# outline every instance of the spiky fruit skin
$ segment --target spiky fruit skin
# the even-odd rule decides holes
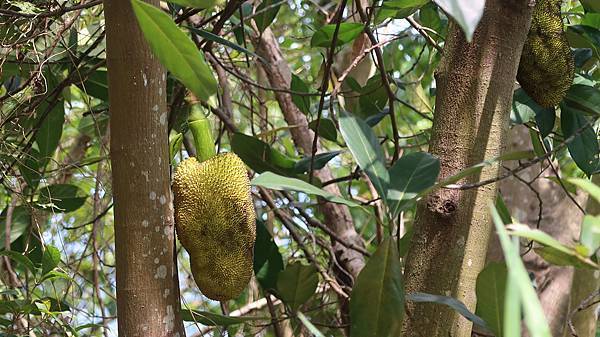
[[[574,76],[574,59],[563,29],[563,24],[560,13],[561,0],[537,0],[532,16],[531,28],[524,46],[518,70],[517,79],[524,90],[533,100],[543,107],[552,107],[557,105],[561,102],[572,83]]]
[[[250,184],[243,161],[233,153],[226,153],[217,155],[201,163],[194,158],[185,159],[176,170],[173,183],[176,229],[179,240],[189,254],[192,274],[201,292],[210,299],[221,301],[236,298],[247,285],[253,272],[253,250],[256,236],[255,213],[250,192]]]

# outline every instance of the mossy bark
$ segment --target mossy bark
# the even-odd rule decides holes
[[[521,52],[530,23],[532,9],[529,2],[524,0],[487,0],[483,17],[470,44],[467,42],[463,32],[453,21],[450,25],[443,56],[436,74],[437,88],[436,106],[430,146],[430,152],[441,160],[441,178],[448,177],[476,163],[499,156],[505,145],[514,85]],[[489,184],[476,189],[464,190],[441,189],[431,194],[419,203],[416,216],[415,231],[406,260],[405,275],[407,293],[421,292],[456,297],[474,312],[476,302],[475,287],[477,275],[484,266],[488,239],[491,229],[488,205],[496,196],[496,184]],[[470,336],[472,324],[453,310],[438,304],[418,304],[408,302],[403,336],[459,336],[463,337]],[[496,177],[499,171],[499,163],[487,167],[478,175],[465,178],[462,182],[469,183]]]
[[[110,108],[110,148],[113,184],[116,263],[118,326],[119,336],[185,336],[179,312],[179,292],[176,268],[174,262],[174,227],[172,201],[170,189],[169,153],[166,114],[166,71],[153,56],[140,31],[129,0],[106,0],[104,4],[107,36],[107,55]],[[151,4],[158,5],[160,1],[152,0]]]

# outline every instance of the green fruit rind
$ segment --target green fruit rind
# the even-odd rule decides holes
[[[531,27],[523,49],[518,71],[517,79],[521,86],[530,97],[542,107],[552,107],[557,105],[561,102],[572,83],[574,76],[574,58],[563,30],[563,24],[560,12],[560,6],[561,0],[538,0],[533,11]]]
[[[180,163],[174,175],[173,185],[176,229],[179,240],[189,254],[192,273],[196,283],[203,294],[210,299],[222,301],[236,298],[246,287],[253,273],[253,251],[256,234],[255,213],[250,190],[250,184],[243,161],[233,153],[223,153],[215,156],[201,163],[194,158],[187,159]]]

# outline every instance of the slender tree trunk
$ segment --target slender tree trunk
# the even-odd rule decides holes
[[[599,304],[597,303],[577,312],[580,305],[594,293],[598,293],[600,286],[600,275],[597,270],[579,269],[575,269],[570,294],[571,293],[568,319],[572,319],[573,326],[578,337],[592,337],[596,336],[597,322],[597,311]],[[600,204],[595,199],[590,197],[586,209],[587,215],[600,216]],[[595,175],[592,180],[595,184],[600,185],[600,175]],[[570,329],[565,326],[564,337],[572,336]],[[574,313],[571,318],[570,313]]]
[[[517,177],[510,177],[501,181],[499,185],[500,192],[512,216],[519,222],[544,231],[565,244],[570,244],[578,239],[583,213],[571,199],[567,197],[566,193],[560,185],[546,178],[556,175],[547,161],[526,169],[518,173]],[[569,304],[571,294],[570,288],[573,281],[574,267],[555,266],[546,262],[533,251],[529,250],[523,257],[526,268],[533,273],[538,295],[553,336],[562,336],[568,316]],[[533,149],[529,132],[525,126],[514,126],[510,132],[509,152],[518,151],[527,151]],[[503,261],[503,254],[496,235],[492,235],[488,255],[488,260]],[[580,192],[572,197],[578,204],[584,205],[587,197],[585,193]],[[518,163],[509,163],[505,166],[510,169],[517,167]],[[554,167],[558,170],[558,164],[553,162]]]
[[[283,89],[289,89],[291,80],[291,72],[289,66],[283,56],[276,39],[271,30],[267,28],[260,36],[253,39],[257,53],[267,61],[264,66],[267,77],[272,87]],[[297,147],[303,151],[305,155],[310,156],[314,134],[308,127],[308,122],[306,117],[293,102],[290,94],[285,92],[277,91],[275,95],[287,123],[296,127],[290,129],[293,140]],[[363,246],[363,241],[354,228],[353,220],[347,207],[342,205],[329,202],[322,202],[319,208],[325,217],[326,223],[339,237],[358,246]],[[364,265],[364,259],[360,252],[347,248],[338,242],[333,242],[333,247],[339,263],[346,271],[338,271],[338,277],[345,285],[351,285]],[[315,176],[322,181],[327,181],[333,178],[331,171],[327,167],[315,171]],[[336,184],[330,184],[323,188],[329,192],[335,195],[341,194]]]
[[[110,122],[111,142],[110,141],[115,217],[117,297],[119,336],[185,336],[179,312],[179,292],[176,268],[174,262],[174,230],[172,199],[170,189],[169,155],[166,116],[166,72],[152,55],[139,29],[129,1],[119,0],[105,0],[105,9],[107,40],[107,57],[109,73]],[[151,0],[151,4],[158,5],[159,1]]]
[[[455,23],[451,22],[442,60],[436,74],[438,90],[430,150],[441,162],[441,179],[450,176],[474,164],[500,155],[505,145],[514,84],[523,44],[529,28],[532,6],[527,0],[487,0],[484,14],[471,43],[467,43],[463,32]],[[451,296],[465,303],[470,310],[475,310],[475,282],[478,274],[484,266],[488,239],[491,229],[488,205],[496,196],[496,184],[489,184],[476,189],[460,191],[447,189],[437,190],[419,203],[416,216],[415,231],[406,260],[405,275],[407,292],[421,292]],[[408,303],[406,320],[404,326],[405,336],[465,336],[471,336],[471,323],[454,311],[442,305]],[[487,166],[478,176],[465,178],[464,184],[497,176],[500,165]]]

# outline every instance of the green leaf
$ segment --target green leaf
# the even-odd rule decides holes
[[[311,332],[313,336],[318,337],[325,337],[322,332],[315,327],[310,321],[302,312],[298,311],[297,314],[298,317],[304,326]]]
[[[54,184],[56,185],[51,185],[41,188],[37,202],[40,207],[48,211],[59,212],[69,212],[74,211],[81,207],[85,202],[87,196],[84,195],[83,191],[74,185],[66,184]]]
[[[410,293],[406,295],[406,300],[408,301],[424,303],[435,303],[444,305],[448,306],[456,311],[468,320],[472,322],[477,325],[484,330],[490,330],[487,326],[485,321],[478,316],[470,312],[466,306],[460,301],[454,298],[447,296],[436,295],[416,292],[417,293]]]
[[[594,0],[580,0],[580,2],[586,10],[587,11],[600,13],[600,3]]]
[[[179,29],[168,15],[152,5],[143,2],[139,0],[132,0],[132,6],[141,29],[152,50],[162,64],[198,98],[205,101],[217,92],[217,83],[203,56],[190,39]]]
[[[271,189],[278,190],[296,191],[320,196],[331,202],[344,204],[350,207],[359,207],[360,205],[343,198],[329,193],[315,186],[301,180],[278,175],[272,172],[264,172],[252,180],[251,184],[255,186],[260,186]]]
[[[248,166],[253,170],[258,173],[269,171],[285,176],[294,174],[293,169],[296,165],[295,161],[285,155],[274,149],[268,144],[254,137],[239,133],[235,133],[230,140],[232,151],[238,155],[244,162]]]
[[[331,119],[325,118],[321,118],[319,125],[319,136],[330,141],[337,142],[337,130],[335,124]],[[311,130],[316,131],[316,125],[317,119],[311,121],[308,125]]]
[[[33,263],[27,256],[23,255],[20,252],[2,250],[1,252],[0,250],[0,256],[5,256],[21,264],[29,270],[30,272],[35,273],[35,267]]]
[[[267,27],[274,22],[283,1],[275,0],[263,0],[256,10],[258,14],[254,16],[254,20],[256,24],[258,29],[261,33],[264,32]]]
[[[402,269],[396,243],[392,238],[386,238],[378,247],[358,276],[352,291],[350,303],[351,331],[350,337],[371,337],[399,336],[401,332],[402,322],[404,314],[404,287],[402,277]]]
[[[577,165],[586,175],[590,176],[600,169],[600,161],[599,157],[600,149],[595,131],[592,126],[583,115],[566,104],[561,104],[561,127],[565,138],[573,136],[573,140],[567,144],[568,149],[571,156]]]
[[[231,48],[238,51],[257,58],[263,60],[263,58],[255,53],[241,46],[219,36],[207,31],[188,26],[185,27],[185,28],[207,40],[209,40]]]
[[[212,8],[217,2],[217,0],[168,0],[169,2],[177,4],[184,7],[191,7],[195,8],[204,9]]]
[[[45,250],[42,257],[42,276],[53,270],[57,267],[60,262],[60,251],[55,247],[51,245],[46,245]]]
[[[490,262],[479,274],[476,283],[477,305],[476,314],[485,320],[489,329],[497,336],[503,336],[503,322],[506,287],[508,272],[506,264],[497,262]]]
[[[583,84],[573,84],[568,91],[566,95],[565,99],[568,105],[585,111],[592,114],[600,115],[600,90],[594,87]]]
[[[181,147],[183,140],[183,136],[180,132],[170,137],[169,145],[170,159],[170,160],[172,164],[176,155],[179,151]]]
[[[514,272],[509,272],[507,276],[505,297],[503,317],[503,328],[504,336],[509,337],[513,337],[521,336],[521,322],[522,318],[521,309],[521,296],[519,290],[518,281]],[[520,246],[518,237],[513,237],[512,244],[514,249],[518,251]]]
[[[36,149],[32,148],[29,153],[24,156],[23,160],[19,164],[19,170],[22,175],[24,179],[27,183],[31,190],[35,190],[39,184],[39,183],[42,178],[42,176],[40,164],[41,164],[39,159],[40,157],[39,153]]]
[[[283,259],[271,235],[261,220],[257,219],[256,224],[256,240],[254,248],[254,262],[253,264],[254,270],[257,280],[263,289],[268,290],[274,290],[276,287],[278,275],[284,268]]]
[[[580,244],[587,248],[588,256],[593,256],[600,247],[600,216],[588,214],[584,216],[579,240]]]
[[[438,177],[440,170],[440,164],[439,159],[428,153],[422,152],[414,152],[403,156],[390,168],[389,172],[390,180],[388,194],[388,199],[397,201],[412,199],[418,196],[421,192],[426,190],[434,185]],[[391,207],[392,214],[397,214],[398,201]]]
[[[357,163],[367,174],[383,201],[387,203],[387,190],[390,179],[389,174],[385,166],[385,159],[383,151],[374,132],[363,120],[345,113],[343,113],[339,121],[341,134]]]
[[[314,161],[313,165],[315,170],[318,170],[322,168],[331,160],[341,153],[341,151],[332,151],[330,152],[320,153],[316,155]],[[294,170],[297,173],[302,173],[310,171],[310,163],[311,157],[306,157],[296,162]]]
[[[277,282],[277,291],[279,296],[290,308],[294,312],[312,296],[316,290],[318,283],[318,276],[316,268],[312,265],[308,266],[304,265],[299,262],[295,262],[288,265],[286,269],[280,273]]]
[[[485,0],[434,0],[434,2],[456,21],[465,33],[467,42],[471,42],[475,30],[483,14],[485,2]]]
[[[513,246],[502,221],[494,206],[490,205],[493,220],[501,245],[505,258],[507,267],[511,278],[513,278],[519,290],[522,305],[524,310],[525,322],[532,337],[551,337],[550,330],[542,308],[536,293],[532,286],[531,281],[519,254],[518,246]]]
[[[364,25],[360,23],[340,23],[337,37],[336,48],[352,41],[360,35],[364,30]],[[322,27],[314,33],[311,39],[311,47],[332,47],[333,38],[337,24],[329,24]]]
[[[97,69],[89,75],[85,81],[81,83],[78,83],[78,85],[81,89],[81,90],[87,94],[106,102],[108,101],[108,94],[107,69]]]
[[[41,166],[45,166],[55,152],[61,138],[64,121],[64,106],[62,100],[61,100],[51,109],[45,118],[36,134],[35,140],[38,146],[39,155]],[[44,103],[42,107],[46,106]],[[43,113],[43,110],[39,111]]]
[[[14,208],[12,216],[12,220],[10,234],[10,242],[11,244],[16,240],[28,229],[31,222],[31,215],[29,207],[21,205]],[[0,241],[0,250],[5,248],[4,247],[6,235],[6,222],[7,208],[5,208],[0,215],[0,238],[2,238]]]
[[[528,96],[522,88],[520,88],[514,91],[511,115],[511,121],[516,124],[521,124],[529,122],[535,119],[536,123],[543,138],[547,136],[553,129],[555,122],[555,111],[554,107],[548,108],[544,108],[537,104],[533,99]]]
[[[252,317],[246,316],[242,317],[232,316],[226,316],[210,312],[204,311],[195,310],[187,309],[182,309],[181,312],[182,320],[190,322],[196,322],[208,326],[227,326],[239,324],[251,321],[265,320],[268,318],[262,317]]]
[[[311,103],[310,96],[296,94],[292,93],[292,99],[293,103],[306,115],[310,115],[310,109]],[[310,93],[310,89],[308,86],[301,78],[294,74],[292,74],[291,84],[290,85],[290,89],[295,92]]]
[[[565,179],[567,183],[573,184],[579,187],[589,194],[590,196],[600,203],[600,186],[599,186],[595,184],[591,181],[587,179],[575,178],[567,178],[569,179]]]

